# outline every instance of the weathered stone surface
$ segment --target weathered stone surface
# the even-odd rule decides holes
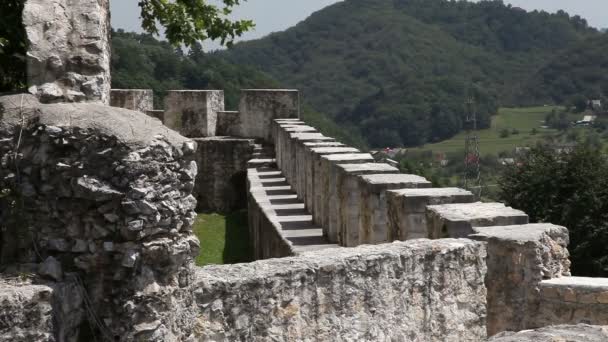
[[[196,156],[196,162],[198,166],[198,173],[194,187],[194,194],[198,202],[197,210],[202,211],[225,212],[246,208],[247,189],[246,184],[247,162],[252,158],[254,150],[254,139],[227,138],[216,137],[210,138],[194,139],[199,147]]]
[[[63,277],[63,273],[61,265],[58,260],[50,256],[40,265],[39,271],[39,275],[46,276],[50,278],[55,281],[61,281]]]
[[[422,189],[412,189],[392,190],[387,192],[389,207],[389,230],[392,240],[399,240],[403,241],[411,239],[426,238],[430,235],[427,229],[426,210],[427,206],[434,205],[456,203],[471,203],[475,201],[473,194],[466,190],[455,188],[426,188]]]
[[[110,33],[109,0],[26,0],[23,14],[23,21],[28,42],[27,61],[29,91],[44,102],[100,102],[108,105],[110,98]]]
[[[608,325],[608,278],[564,277],[547,280],[543,280],[540,285],[540,293],[541,299],[539,311],[535,318],[534,326],[542,326],[558,324],[577,324],[582,323],[596,325]]]
[[[154,110],[154,97],[152,89],[111,89],[110,106],[138,111],[144,113]]]
[[[358,176],[372,174],[398,174],[399,170],[392,166],[382,163],[365,163],[361,164],[338,164],[336,182],[329,185],[335,187],[336,199],[330,202],[330,226],[327,230],[331,232],[335,229],[338,241],[342,246],[351,247],[359,245],[359,230],[350,228],[359,226],[361,198],[361,185]],[[333,234],[329,233],[330,237]],[[335,224],[335,228],[332,225]]]
[[[300,257],[268,260],[248,264],[204,267],[197,272],[196,283],[199,313],[198,340],[232,341],[237,340],[263,341],[267,340],[288,341],[479,341],[485,340],[485,287],[483,281],[485,273],[485,246],[468,240],[443,240],[439,241],[418,240],[410,242],[345,249],[334,249],[305,254]]]
[[[374,174],[359,176],[359,180],[361,189],[361,196],[359,222],[356,227],[348,227],[347,229],[359,229],[359,244],[373,244],[384,243],[392,241],[392,237],[389,230],[388,217],[388,202],[386,194],[387,190],[395,189],[414,188],[428,188],[432,187],[432,183],[422,177],[416,175],[402,174]]]
[[[165,99],[165,105],[164,124],[168,127],[176,131],[185,136],[194,138],[211,137],[216,136],[217,126],[217,113],[224,110],[224,92],[221,90],[172,90],[167,92]]]
[[[604,326],[593,326],[581,324],[579,325],[564,325],[547,327],[536,330],[529,330],[518,332],[505,332],[490,338],[487,342],[571,342],[603,342],[608,341],[608,327]]]
[[[455,238],[466,237],[474,232],[473,227],[516,225],[527,224],[529,221],[528,215],[521,211],[508,207],[501,203],[486,203],[478,202],[476,203],[435,205],[427,207],[427,218],[429,237],[433,239],[450,237]]]
[[[477,234],[470,236],[487,242],[488,256],[487,262],[488,272],[486,283],[488,291],[488,312],[487,327],[489,336],[504,331],[517,331],[535,327],[540,303],[540,287],[543,280],[570,275],[567,245],[569,240],[567,228],[548,224],[529,224],[517,226],[476,227]]]
[[[244,136],[241,130],[241,116],[240,112],[236,111],[217,111],[217,128],[216,135],[221,136],[242,137]]]
[[[64,282],[68,273],[77,273],[90,297],[90,304],[107,333],[121,341],[143,340],[158,341],[170,340],[172,336],[187,336],[193,324],[183,320],[188,311],[179,305],[187,305],[191,290],[186,291],[192,275],[193,259],[199,249],[199,244],[191,229],[195,216],[196,201],[191,194],[196,171],[193,142],[164,127],[159,121],[134,111],[94,104],[39,104],[32,95],[0,96],[2,110],[0,124],[0,188],[7,188],[23,194],[23,220],[18,234],[0,219],[0,237],[3,262],[31,264],[54,258],[61,263]],[[157,330],[136,337],[133,327],[150,321],[162,321]],[[40,272],[56,280],[62,278],[55,264],[45,262]],[[11,176],[19,173],[19,183]]]
[[[314,172],[315,176],[313,186],[314,200],[312,210],[315,222],[320,225],[326,230],[329,225],[329,202],[337,198],[337,194],[331,190],[336,189],[330,184],[335,184],[337,180],[337,164],[354,164],[369,163],[374,161],[373,157],[367,153],[347,153],[345,154],[339,154],[321,155],[313,160],[314,164]],[[329,240],[333,242],[337,241],[337,235],[333,233]]]
[[[34,341],[47,342],[55,342],[52,306],[53,289],[47,286],[30,284],[29,282],[16,280],[12,281],[0,280],[0,341],[5,342],[30,342]]]
[[[239,112],[242,114],[241,131],[244,137],[260,138],[269,143],[273,141],[271,130],[273,120],[280,118],[299,118],[300,114],[299,92],[295,90],[265,89],[246,89],[241,91],[241,96],[239,106]]]

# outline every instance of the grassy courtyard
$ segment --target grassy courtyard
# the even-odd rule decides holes
[[[213,264],[231,264],[251,261],[251,253],[249,245],[249,237],[247,219],[247,211],[243,210],[225,215],[217,214],[199,214],[194,225],[194,231],[201,243],[201,252],[196,259],[196,265],[203,266]]]

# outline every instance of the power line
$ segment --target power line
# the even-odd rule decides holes
[[[481,199],[482,190],[481,179],[479,140],[477,128],[477,117],[474,98],[471,96],[466,101],[466,109],[465,128],[466,132],[465,145],[464,172],[463,181],[463,187],[473,192],[477,199]]]

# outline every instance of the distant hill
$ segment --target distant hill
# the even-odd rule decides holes
[[[577,97],[583,96],[588,99],[606,99],[608,95],[608,34],[593,37],[577,43],[552,58],[547,64],[531,75],[519,97],[522,103],[547,103],[570,104]]]
[[[487,127],[498,106],[517,104],[534,75],[563,52],[601,34],[588,26],[585,20],[565,13],[528,12],[505,5],[500,1],[483,1],[478,3],[438,0],[346,0],[323,9],[294,27],[258,40],[240,43],[229,51],[217,52],[214,56],[235,64],[258,68],[280,82],[282,86],[302,89],[306,100],[315,110],[329,114],[342,128],[362,134],[372,146],[418,145],[450,138],[462,129],[465,115],[464,100],[471,95],[475,98],[480,127]],[[533,96],[527,96],[527,102],[536,100]],[[539,101],[546,96],[539,93]]]

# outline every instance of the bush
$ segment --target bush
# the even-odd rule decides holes
[[[501,129],[499,135],[500,138],[508,138],[510,135],[510,131],[508,129],[504,128],[505,129]]]
[[[537,147],[521,159],[519,165],[506,168],[500,181],[500,198],[509,205],[524,211],[529,215],[532,222],[548,222],[569,228],[571,242],[569,248],[571,255],[573,274],[577,276],[608,277],[608,160],[602,156],[599,149],[590,145],[581,145],[572,152],[565,154],[555,154],[552,149]]]

